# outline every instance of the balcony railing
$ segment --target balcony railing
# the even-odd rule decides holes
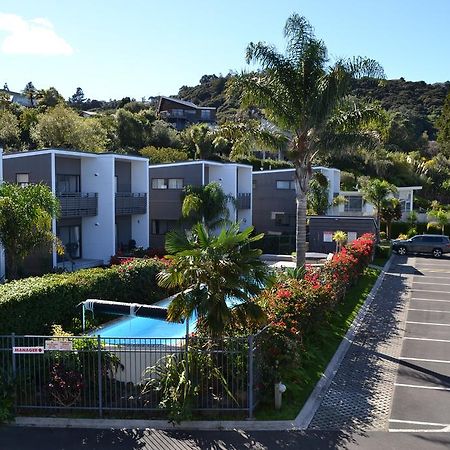
[[[239,193],[237,197],[237,209],[250,209],[251,205],[251,194],[249,193]]]
[[[68,193],[57,193],[57,198],[59,199],[61,208],[61,218],[97,216],[98,200],[97,193],[84,193],[80,192]]]
[[[147,193],[141,193],[117,192],[115,198],[115,215],[121,215],[144,214],[147,212]]]

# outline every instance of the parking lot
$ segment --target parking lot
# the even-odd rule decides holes
[[[399,262],[394,269],[400,274],[407,274],[412,277],[411,294],[406,317],[405,330],[389,422],[389,431],[439,431],[450,431],[450,257],[438,259],[422,257],[397,258]]]

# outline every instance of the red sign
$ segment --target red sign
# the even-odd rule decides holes
[[[13,347],[13,353],[16,354],[43,354],[44,352],[44,347],[42,346],[38,346],[34,347]]]

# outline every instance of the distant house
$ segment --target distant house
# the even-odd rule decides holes
[[[191,102],[169,97],[161,96],[159,102],[157,111],[161,118],[174,125],[177,130],[182,130],[191,124],[200,123],[214,124],[216,121],[216,108],[212,107],[200,107]]]
[[[0,89],[0,95],[3,95],[8,96],[10,102],[18,104],[22,106],[28,107],[32,107],[34,106],[30,99],[25,95],[21,93],[15,92],[8,89]]]

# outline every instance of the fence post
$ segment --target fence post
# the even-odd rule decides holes
[[[15,333],[12,333],[11,338],[11,343],[12,361],[12,371],[13,377],[15,380],[16,374],[16,359],[15,354],[13,349],[15,346]]]
[[[248,338],[248,410],[249,410],[248,414],[248,418],[251,419],[253,418],[253,411],[254,403],[253,399],[254,389],[254,373],[253,368],[254,370],[253,363],[254,363],[253,358],[254,354],[253,353],[253,335],[249,335]]]
[[[99,412],[100,419],[103,415],[103,409],[102,405],[103,401],[102,384],[102,374],[101,347],[101,339],[100,335],[97,335],[97,356],[98,354],[97,362],[98,368],[97,366],[98,374],[98,390]]]

